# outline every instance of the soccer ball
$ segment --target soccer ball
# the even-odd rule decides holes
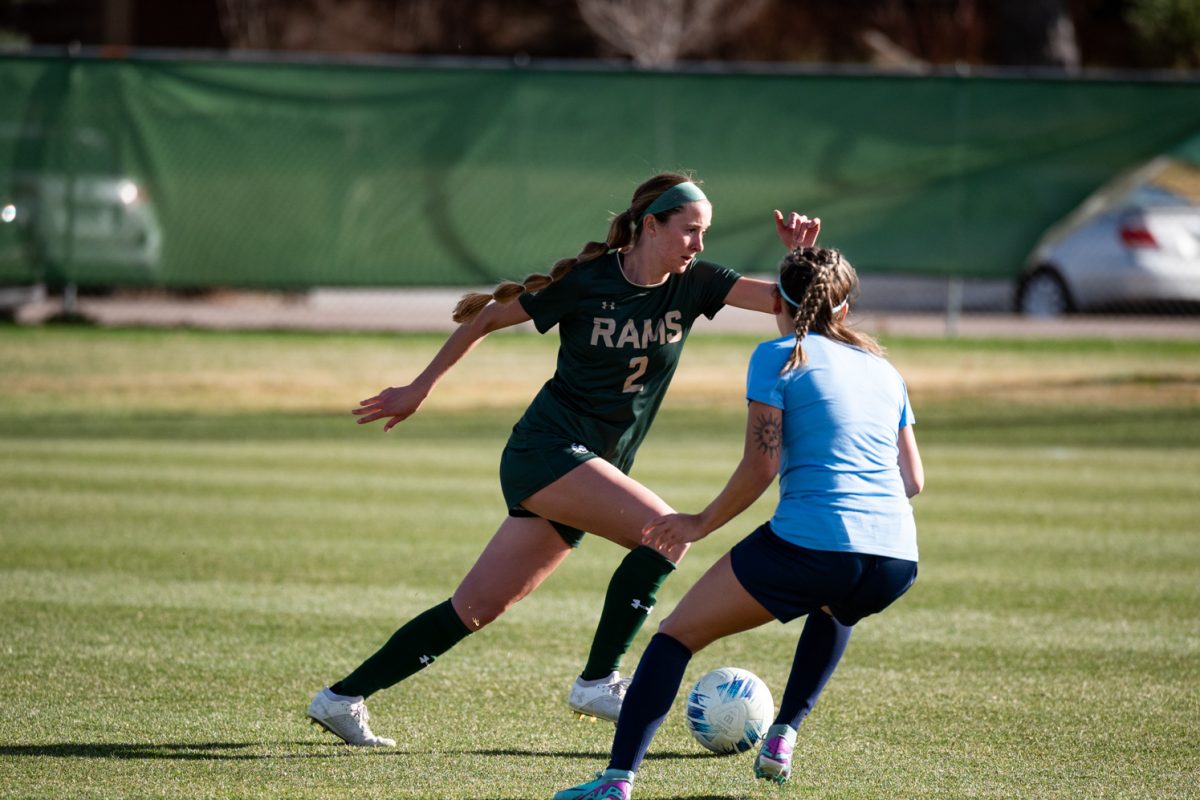
[[[773,700],[769,689],[763,681],[747,670],[731,667],[724,667],[712,671],[700,678],[688,694],[686,706],[686,724],[695,739],[708,750],[720,754],[744,752],[754,747],[765,734],[774,716]]]

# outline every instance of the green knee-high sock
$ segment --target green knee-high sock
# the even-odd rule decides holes
[[[472,632],[458,617],[449,599],[415,617],[395,632],[384,646],[364,662],[348,676],[330,689],[341,695],[366,697],[401,681],[427,666]]]
[[[619,669],[621,659],[628,649],[653,608],[658,590],[669,574],[675,570],[676,565],[656,550],[641,545],[631,551],[622,561],[612,576],[607,592],[603,609],[586,665],[581,675],[585,681],[604,677]]]

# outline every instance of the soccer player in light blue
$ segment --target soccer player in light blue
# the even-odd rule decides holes
[[[375,735],[369,726],[365,698],[410,677],[536,589],[590,532],[629,549],[610,581],[587,662],[568,693],[568,707],[582,715],[616,721],[628,681],[619,674],[620,661],[654,605],[657,591],[688,547],[653,548],[640,545],[643,523],[674,510],[628,473],[666,392],[693,324],[700,316],[712,317],[726,304],[770,314],[774,301],[774,283],[742,277],[737,272],[700,259],[713,208],[701,189],[685,175],[664,172],[636,188],[630,206],[612,220],[606,240],[589,242],[576,257],[559,260],[548,275],[530,275],[522,283],[506,282],[490,294],[466,295],[454,312],[460,326],[411,384],[389,388],[363,401],[356,411],[362,424],[384,419],[386,431],[417,411],[444,374],[491,332],[531,320],[540,334],[558,328],[558,366],[516,425],[501,456],[500,479],[508,515],[451,597],[407,622],[375,653],[346,676],[315,694],[306,713],[312,721],[354,746],[393,746],[395,740]],[[775,212],[776,233],[788,249],[815,242],[820,220]]]
[[[807,247],[792,251],[780,265],[776,314],[782,338],[760,343],[751,357],[747,379],[748,417],[743,457],[722,491],[700,514],[664,514],[645,525],[643,543],[663,552],[701,539],[748,508],[779,474],[780,498],[772,518],[732,548],[685,595],[649,643],[629,686],[617,725],[608,768],[593,780],[555,794],[556,800],[629,800],[634,776],[657,729],[671,707],[691,656],[715,640],[777,619],[784,623],[807,614],[777,717],[765,736],[754,766],[756,776],[781,783],[789,778],[796,734],[842,656],[856,622],[882,610],[906,592],[916,578],[918,550],[910,498],[923,490],[924,476],[905,384],[872,338],[845,325],[849,298],[858,281],[852,266],[834,249]]]

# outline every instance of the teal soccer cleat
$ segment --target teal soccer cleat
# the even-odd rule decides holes
[[[607,769],[603,772],[597,773],[596,779],[561,791],[555,794],[553,800],[630,800],[632,792],[633,772],[624,770]]]
[[[787,781],[791,774],[791,764],[796,734],[796,730],[787,725],[780,724],[769,727],[754,765],[755,777],[781,784]]]

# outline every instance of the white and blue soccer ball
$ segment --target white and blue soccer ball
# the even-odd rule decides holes
[[[724,667],[712,671],[700,678],[688,694],[686,705],[686,724],[695,739],[708,750],[720,754],[744,752],[754,747],[764,736],[774,717],[773,700],[769,689],[763,681],[747,670],[731,667]]]

